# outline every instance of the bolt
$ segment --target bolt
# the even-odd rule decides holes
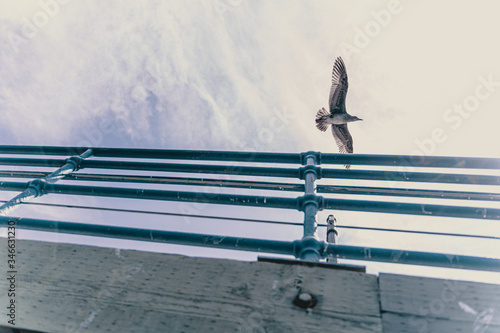
[[[316,299],[312,294],[304,292],[302,292],[297,295],[293,301],[293,304],[301,308],[306,309],[310,309],[314,307],[317,303]]]

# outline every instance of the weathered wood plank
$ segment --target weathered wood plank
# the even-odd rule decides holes
[[[44,332],[29,330],[19,329],[14,326],[12,328],[12,326],[10,327],[0,326],[0,333],[46,333]]]
[[[377,277],[358,272],[263,262],[242,262],[230,260],[199,258],[77,245],[17,240],[17,318],[18,328],[34,329],[50,332],[292,332],[322,332],[326,331],[349,332],[382,332]],[[314,309],[307,311],[291,304],[299,291],[313,294],[318,301]],[[0,290],[5,290],[7,282],[3,278],[0,282]],[[1,238],[0,245],[4,249],[7,241]],[[6,325],[3,315],[0,325]]]
[[[379,274],[381,307],[385,332],[500,332],[500,285],[409,276],[386,274]]]
[[[403,315],[388,312],[383,314],[383,332],[386,333],[448,333],[496,333],[500,332],[500,326],[478,321],[474,322],[470,321],[464,321],[440,319],[429,317],[423,317]]]

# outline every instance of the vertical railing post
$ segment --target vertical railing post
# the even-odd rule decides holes
[[[311,154],[306,154],[306,167],[304,168],[305,192],[305,200],[303,205],[304,213],[304,237],[311,236],[317,238],[317,226],[316,215],[319,207],[314,200],[306,200],[309,199],[313,199],[313,196],[316,196],[316,186],[315,182],[318,178],[317,171],[317,167],[315,167],[317,163],[317,159],[315,155]]]
[[[330,244],[336,244],[336,237],[338,234],[337,229],[336,231],[335,226],[336,220],[334,216],[330,214],[327,219],[327,230],[326,235],[327,243]],[[329,263],[337,263],[337,258],[332,255],[334,254],[329,254],[326,260]]]
[[[91,149],[87,149],[85,152],[78,156],[73,156],[67,159],[66,160],[64,165],[45,177],[28,182],[27,188],[18,195],[0,206],[0,215],[6,215],[23,203],[44,194],[43,188],[46,183],[54,183],[66,176],[68,174],[78,170],[80,166],[81,161],[86,158],[91,157],[93,153]]]
[[[316,152],[308,152],[301,154],[303,167],[299,168],[299,177],[305,181],[305,195],[298,198],[299,207],[304,213],[304,237],[300,240],[296,241],[296,248],[295,253],[296,257],[309,261],[318,262],[323,256],[326,243],[320,242],[318,237],[316,216],[318,211],[322,209],[322,205],[323,197],[316,195],[316,188],[315,181],[321,178],[321,168],[316,165],[320,163],[320,153]]]

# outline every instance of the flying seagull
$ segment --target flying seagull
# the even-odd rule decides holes
[[[348,130],[347,123],[362,120],[358,117],[349,115],[346,111],[345,102],[348,86],[348,80],[345,65],[340,56],[335,61],[332,73],[332,84],[329,97],[329,112],[324,108],[320,109],[316,115],[316,127],[322,131],[326,131],[329,125],[332,124],[332,133],[338,147],[340,153],[353,153],[353,140]],[[350,165],[344,166],[349,170]]]

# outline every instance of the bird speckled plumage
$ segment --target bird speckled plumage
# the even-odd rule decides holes
[[[353,139],[348,130],[347,123],[362,120],[358,117],[349,115],[346,110],[345,101],[348,88],[348,80],[345,65],[340,56],[335,61],[332,72],[332,83],[329,98],[329,112],[324,108],[320,109],[316,115],[316,127],[322,131],[326,131],[330,124],[332,127],[332,133],[338,147],[340,153],[353,153]],[[351,166],[346,165],[346,169]]]

